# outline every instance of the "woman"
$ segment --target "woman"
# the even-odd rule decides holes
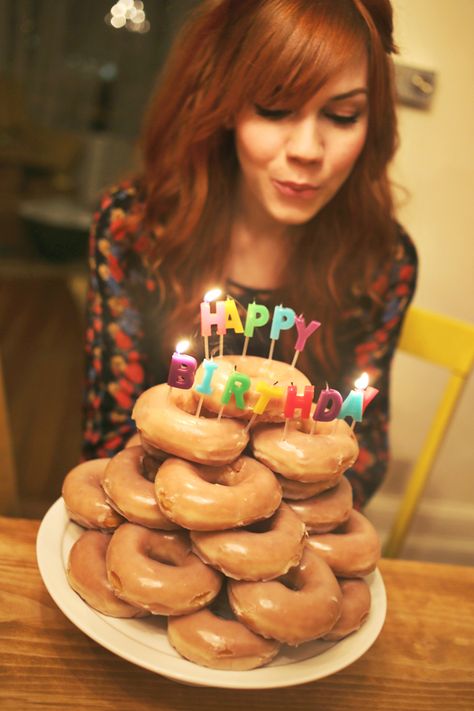
[[[416,254],[411,241],[395,221],[387,167],[397,145],[390,54],[394,51],[390,0],[209,0],[200,5],[179,37],[149,111],[142,138],[143,168],[140,175],[106,193],[91,232],[91,284],[87,338],[86,457],[110,456],[121,449],[134,430],[130,414],[135,399],[143,389],[165,380],[173,346],[181,336],[198,335],[199,302],[210,287],[221,286],[244,306],[250,301],[288,306],[323,324],[307,345],[297,364],[317,388],[329,383],[345,396],[362,370],[369,373],[371,384],[381,390],[357,430],[362,454],[349,476],[358,508],[362,507],[380,484],[388,465],[389,367],[405,310],[412,297],[416,278]],[[267,355],[268,333],[252,339],[250,352]],[[276,358],[291,360],[293,341],[281,338]],[[242,343],[226,337],[226,351],[241,349]],[[197,356],[200,339],[196,339],[192,352]]]

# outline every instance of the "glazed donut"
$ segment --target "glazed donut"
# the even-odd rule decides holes
[[[190,391],[179,390],[175,388],[170,389],[165,383],[146,390],[137,400],[133,410],[132,415],[140,432],[144,448],[150,453],[150,448],[157,448],[175,456],[182,457],[194,462],[217,466],[231,462],[239,456],[248,443],[248,436],[243,423],[225,418],[221,419],[202,417],[195,417],[196,403]]]
[[[106,563],[108,579],[116,595],[121,599],[153,614],[168,615],[177,615],[191,613],[207,605],[218,593],[221,586],[222,578],[220,574],[203,563],[191,550],[188,534],[184,532],[168,532],[154,531],[132,523],[124,523],[113,535],[107,551]]]
[[[356,510],[352,510],[348,520],[338,528],[330,533],[310,535],[307,540],[307,545],[326,561],[336,575],[342,577],[363,577],[374,570],[381,554],[381,549],[379,537],[372,523],[362,514]]]
[[[276,473],[276,477],[282,488],[283,498],[286,500],[298,500],[307,499],[331,488],[332,488],[338,484],[341,478],[341,474],[336,474],[331,478],[312,483],[306,483],[288,479]]]
[[[126,442],[125,447],[126,448],[137,446],[142,446],[146,455],[143,462],[144,474],[150,481],[154,481],[157,469],[160,463],[164,461],[170,455],[162,450],[146,442],[139,432],[137,432]],[[151,470],[155,467],[154,471]]]
[[[90,530],[84,532],[74,543],[69,554],[66,572],[70,586],[94,609],[105,615],[121,618],[142,617],[148,613],[121,600],[115,595],[107,578],[106,569],[106,552],[111,539],[111,535],[98,531]]]
[[[302,392],[304,387],[311,384],[307,377],[301,372],[287,363],[275,360],[270,360],[255,356],[225,355],[213,359],[214,363],[218,365],[212,376],[211,385],[212,391],[210,395],[203,395],[203,407],[210,412],[218,413],[222,406],[221,400],[229,377],[235,370],[250,377],[251,381],[250,389],[244,394],[246,409],[237,408],[234,397],[223,409],[223,415],[229,417],[250,419],[253,414],[253,408],[260,396],[255,386],[259,381],[263,381],[270,385],[276,383],[286,391],[286,387],[293,383]],[[273,421],[280,422],[284,420],[282,399],[270,399],[263,415],[259,415],[259,421]],[[196,386],[200,384],[204,376],[204,367],[201,363],[196,372],[193,392],[196,399],[200,398],[201,394],[195,390]]]
[[[161,511],[156,500],[153,483],[143,476],[145,453],[140,445],[126,448],[114,456],[109,462],[106,468],[102,485],[108,501],[114,509],[129,521],[151,528],[166,530],[173,530],[177,528],[176,524],[169,520]],[[155,475],[159,465],[155,464]]]
[[[305,524],[308,533],[325,533],[334,529],[343,523],[349,518],[352,508],[353,502],[352,487],[348,480],[343,475],[340,481],[336,486],[306,500],[294,501],[288,502],[292,509]]]
[[[273,579],[286,573],[290,567],[297,565],[302,557],[305,540],[305,525],[286,503],[282,503],[276,512],[271,518],[247,528],[233,529],[225,531],[195,532],[190,533],[194,550],[204,562],[221,571],[227,576],[235,579],[256,581]]]
[[[125,520],[113,509],[107,501],[102,486],[103,477],[107,466],[110,460],[105,458],[86,461],[73,468],[65,477],[62,488],[62,493],[69,518],[85,528],[96,529],[107,531],[113,530]]]
[[[200,531],[215,531],[248,525],[258,520],[270,517],[281,503],[281,489],[272,472],[264,465],[249,457],[243,456],[231,464],[219,467],[209,467],[175,458],[169,458],[161,465],[155,480],[155,493],[160,507],[167,517],[184,528]]]
[[[324,636],[324,640],[333,641],[337,641],[347,636],[361,627],[367,619],[370,611],[371,601],[371,596],[369,587],[364,579],[360,578],[348,579],[350,578],[342,578],[338,580],[343,596],[341,614],[340,618],[330,632]]]
[[[170,617],[168,621],[168,638],[172,646],[185,658],[200,665],[216,669],[239,671],[248,670],[262,666],[270,662],[276,655],[281,647],[277,641],[265,639],[254,633],[234,618],[223,617],[216,613],[213,605],[190,615]]]
[[[318,638],[328,633],[333,627],[340,615],[342,599],[341,589],[334,575],[325,561],[309,549],[305,548],[301,562],[280,579],[266,582],[228,581],[229,601],[233,611],[238,619],[256,633],[295,646],[307,641]]]
[[[140,433],[136,432],[129,438],[125,444],[125,448],[137,446],[141,445],[141,440]]]
[[[359,450],[355,435],[344,420],[336,420],[329,422],[317,422],[313,434],[309,434],[310,425],[303,421],[294,420],[288,423],[286,438],[284,438],[284,425],[259,423],[252,431],[252,445],[254,456],[274,471],[288,478],[307,483],[319,482],[341,474],[355,463]]]

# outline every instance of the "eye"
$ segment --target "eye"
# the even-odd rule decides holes
[[[287,117],[291,114],[291,110],[279,109],[269,109],[259,105],[255,103],[254,107],[257,114],[258,115],[269,120],[277,121],[283,119]]]
[[[336,124],[344,126],[355,124],[359,119],[361,114],[357,113],[350,115],[345,115],[330,113],[325,113],[326,117],[330,120]]]

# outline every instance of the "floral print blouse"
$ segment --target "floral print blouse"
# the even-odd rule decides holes
[[[134,183],[127,182],[113,188],[105,194],[94,217],[90,237],[90,284],[88,296],[86,342],[86,382],[84,404],[83,458],[111,457],[121,449],[136,430],[131,414],[135,400],[146,388],[167,380],[167,365],[161,363],[157,353],[160,319],[157,285],[146,259],[148,235],[133,229],[133,217],[140,213],[140,199]],[[365,370],[369,375],[371,384],[380,391],[364,414],[363,422],[357,424],[356,431],[360,449],[358,460],[346,474],[353,487],[355,506],[361,509],[381,484],[387,469],[389,454],[388,430],[389,418],[389,388],[390,366],[405,311],[413,296],[417,271],[417,254],[410,239],[400,227],[396,255],[389,275],[381,275],[373,286],[384,305],[382,317],[374,323],[362,301],[340,325],[340,332],[346,334],[340,349],[341,365],[339,379],[329,384],[345,397],[354,386],[354,380]],[[252,300],[268,303],[269,294],[239,289],[237,296],[241,303]],[[229,292],[239,286],[228,283]],[[231,345],[226,335],[226,353]]]

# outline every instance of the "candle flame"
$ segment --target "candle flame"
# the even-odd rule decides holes
[[[215,300],[220,296],[222,292],[220,288],[214,288],[205,293],[204,297],[204,301],[209,302],[211,302]]]
[[[369,377],[368,375],[365,371],[359,378],[354,381],[354,384],[357,389],[361,390],[365,390],[368,386],[369,382]]]
[[[188,350],[190,344],[189,340],[183,339],[185,340],[181,340],[176,344],[175,351],[180,354],[181,354]]]

